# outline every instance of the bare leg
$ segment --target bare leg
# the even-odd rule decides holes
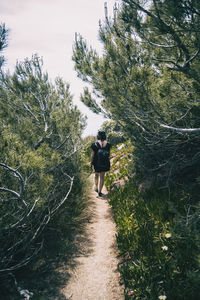
[[[95,190],[99,190],[98,189],[99,175],[100,174],[95,172]]]
[[[105,172],[100,172],[100,179],[99,188],[98,192],[101,193],[104,183],[104,178]]]

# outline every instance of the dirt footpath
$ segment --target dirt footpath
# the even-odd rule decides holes
[[[86,228],[86,233],[91,241],[88,245],[84,245],[83,254],[76,258],[76,267],[70,272],[71,276],[67,286],[62,291],[67,299],[76,300],[124,300],[124,295],[123,291],[124,289],[123,285],[120,285],[120,276],[117,270],[118,263],[115,236],[116,230],[111,215],[111,209],[107,201],[106,197],[102,198],[98,197],[96,192],[92,191],[91,193],[92,207],[90,213],[92,217]],[[103,193],[107,193],[104,188]]]

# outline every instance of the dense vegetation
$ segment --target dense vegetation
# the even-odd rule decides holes
[[[117,225],[117,241],[121,257],[121,261],[119,268],[125,283],[125,291],[126,299],[158,299],[158,297],[165,296],[169,299],[198,299],[199,293],[199,217],[194,210],[188,212],[187,199],[183,192],[181,199],[179,190],[174,189],[171,193],[170,197],[164,190],[160,190],[156,185],[151,186],[150,181],[145,181],[140,184],[135,174],[131,173],[134,167],[132,153],[132,147],[130,143],[125,142],[114,147],[112,151],[112,169],[106,176],[106,184],[109,191],[109,202],[112,206],[114,214],[114,218]]]
[[[27,279],[30,279],[30,274],[35,273],[38,279],[36,290],[39,296],[41,289],[45,290],[45,281],[44,270],[49,268],[50,261],[56,261],[59,257],[67,255],[67,249],[73,246],[73,232],[82,217],[81,215],[85,205],[82,197],[83,193],[83,183],[79,150],[82,144],[81,136],[85,123],[85,118],[73,103],[68,84],[64,82],[61,78],[57,78],[54,83],[49,82],[47,73],[42,70],[43,60],[35,54],[32,59],[17,63],[14,74],[1,70],[0,85],[0,168],[0,273],[1,282],[0,293],[4,299],[14,299],[23,293],[23,288],[27,288]],[[7,31],[4,25],[0,26],[0,51],[7,45]],[[41,279],[39,269],[43,269],[43,274]],[[30,283],[29,287],[33,292],[34,288]],[[18,279],[21,281],[19,289]],[[3,65],[3,56],[0,61]],[[39,285],[39,281],[44,284]]]
[[[91,85],[91,90],[86,86],[80,99],[95,113],[102,113],[117,123],[126,138],[133,147],[132,159],[128,158],[128,167],[118,171],[127,179],[124,187],[116,187],[117,171],[112,173],[106,178],[118,228],[118,243],[124,262],[121,268],[127,290],[127,297],[134,299],[188,299],[195,300],[199,298],[200,292],[199,256],[200,244],[199,236],[200,230],[199,210],[200,170],[200,120],[199,116],[200,100],[200,34],[200,2],[193,0],[176,1],[172,0],[122,0],[120,6],[114,8],[114,19],[109,18],[105,9],[105,24],[100,24],[99,36],[104,48],[103,55],[99,56],[95,50],[88,46],[82,36],[76,35],[73,57],[78,76]]]

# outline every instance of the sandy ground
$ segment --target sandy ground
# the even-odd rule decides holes
[[[107,201],[106,196],[103,198],[98,197],[97,193],[91,190],[91,196],[92,204],[90,208],[91,212],[90,213],[92,217],[86,228],[86,234],[89,238],[89,242],[85,245],[83,247],[82,255],[76,258],[76,267],[72,270],[70,272],[71,277],[67,285],[62,292],[67,299],[76,300],[120,300],[124,299],[124,288],[122,284],[120,284],[120,275],[117,269],[118,262],[115,236],[116,230],[115,225],[112,219],[111,209]],[[103,193],[106,194],[107,192],[104,187]]]

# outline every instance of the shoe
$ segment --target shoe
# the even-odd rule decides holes
[[[98,193],[98,189],[95,185],[94,187],[94,191]]]
[[[100,191],[98,194],[99,197],[102,197],[103,195]]]

